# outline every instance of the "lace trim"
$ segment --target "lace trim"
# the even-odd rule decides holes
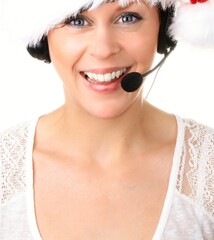
[[[1,207],[11,200],[15,196],[26,188],[26,175],[25,171],[26,151],[29,127],[29,123],[25,123],[16,126],[16,127],[11,128],[4,133],[0,135],[0,154],[1,174],[0,178],[1,188]]]
[[[212,216],[214,216],[214,130],[211,129],[203,125],[191,120],[184,120],[184,130],[185,134],[181,158],[176,187],[178,191],[186,196],[195,204]],[[1,188],[1,206],[4,205],[19,193],[26,190],[26,150],[29,132],[29,127],[30,123],[25,123],[10,129],[0,136],[0,154],[1,174],[0,178]]]
[[[181,159],[178,177],[177,184],[177,189],[180,193],[185,195],[195,204],[208,213],[214,216],[214,130],[207,127],[194,121],[190,120],[184,120],[184,127],[185,137],[183,146]]]

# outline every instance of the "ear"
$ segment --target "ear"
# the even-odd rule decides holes
[[[46,63],[51,63],[51,61],[49,53],[48,42],[47,37],[43,37],[41,40],[36,46],[32,47],[28,45],[27,50],[32,57],[36,58],[45,62]]]

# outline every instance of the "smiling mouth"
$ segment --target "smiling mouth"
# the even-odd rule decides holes
[[[81,73],[86,79],[88,81],[94,84],[109,84],[116,81],[122,76],[124,75],[127,70],[127,68],[123,68],[120,70],[111,72],[104,74],[98,74],[90,72],[81,72]]]

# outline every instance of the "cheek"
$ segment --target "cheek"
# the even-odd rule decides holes
[[[142,34],[142,36],[141,37],[137,37],[135,43],[133,47],[133,51],[132,51],[135,55],[135,59],[140,62],[143,60],[145,62],[149,62],[153,60],[155,53],[157,50],[157,36],[155,35],[152,36],[148,34],[149,35]]]
[[[77,61],[81,58],[82,54],[84,51],[84,46],[81,40],[80,39],[72,38],[63,35],[63,33],[52,31],[54,32],[50,33],[48,37],[49,45],[50,56],[53,64],[56,68],[58,72],[63,72],[70,71],[75,68],[75,65]]]
[[[132,55],[137,62],[148,63],[149,66],[152,62],[154,57],[157,50],[158,41],[159,23],[158,16],[153,17],[154,21],[150,22],[147,23],[149,24],[145,24],[144,28],[135,35],[132,40],[129,41],[129,45],[127,45],[129,48],[130,53],[132,53]]]

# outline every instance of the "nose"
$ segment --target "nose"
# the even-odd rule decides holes
[[[114,30],[107,28],[101,27],[99,28],[94,30],[93,36],[90,42],[90,46],[89,49],[91,55],[99,59],[106,59],[116,54],[120,51],[120,40],[118,37],[117,33],[114,32]]]

